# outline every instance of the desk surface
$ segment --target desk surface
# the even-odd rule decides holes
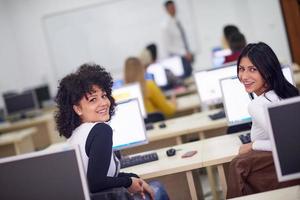
[[[194,94],[191,94],[179,97],[176,98],[177,104],[176,112],[183,112],[188,110],[192,110],[200,108],[200,101],[199,97],[197,93],[192,93]]]
[[[298,185],[296,186],[295,186],[279,189],[261,193],[250,195],[240,197],[231,199],[232,200],[264,200],[268,199],[273,200],[299,200],[300,198],[300,186]]]
[[[166,154],[166,150],[170,148],[164,148],[156,150],[160,160],[152,162],[123,169],[121,171],[128,172],[133,172],[145,179],[157,177],[191,170],[213,165],[230,162],[238,153],[238,150],[241,143],[238,137],[238,134],[231,134],[198,141],[174,146],[175,149],[177,149],[176,155],[172,157],[168,157]],[[197,154],[189,158],[180,158],[183,154],[191,150],[198,150]]]
[[[53,113],[46,113],[33,118],[22,119],[22,120],[11,123],[12,122],[5,122],[0,124],[0,132],[6,132],[13,131],[19,129],[26,128],[30,126],[34,126],[38,124],[46,122],[54,119]]]
[[[175,137],[183,135],[197,132],[210,130],[215,129],[222,128],[227,126],[227,123],[226,118],[224,118],[216,120],[212,120],[207,116],[210,114],[215,113],[219,111],[217,108],[216,110],[212,110],[208,111],[200,112],[185,116],[167,120],[165,121],[166,127],[164,128],[160,128],[158,127],[161,122],[155,123],[154,124],[154,129],[147,131],[147,134],[149,142]]]
[[[27,137],[35,133],[38,130],[35,128],[29,128],[25,129],[18,131],[11,132],[0,134],[0,145],[4,145],[9,144],[16,143],[22,140],[23,140],[23,138]]]

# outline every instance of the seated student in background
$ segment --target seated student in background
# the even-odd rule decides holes
[[[176,99],[175,95],[171,95],[171,101],[167,100],[163,93],[153,80],[145,80],[145,68],[142,63],[138,58],[134,57],[130,57],[125,61],[125,65],[124,76],[125,83],[130,83],[139,82],[141,86],[144,99],[145,106],[147,113],[159,112],[163,113],[166,117],[170,117],[171,116],[175,113],[176,109]]]
[[[157,59],[157,47],[154,43],[150,44],[144,49],[140,55],[140,59],[142,63],[146,68],[146,71],[149,65],[155,63]],[[166,73],[167,81],[168,85],[161,89],[167,89],[176,88],[182,86],[183,86],[183,80],[178,77],[175,76],[171,70],[164,68],[164,69]],[[147,75],[147,72],[146,73]],[[146,77],[147,79],[147,76]]]
[[[223,31],[222,44],[224,49],[226,49],[230,48],[229,45],[229,40],[230,36],[234,33],[240,33],[240,32],[237,26],[233,25],[227,25],[223,27]]]
[[[266,117],[264,113],[264,106],[280,100],[300,95],[298,89],[286,80],[281,69],[281,66],[273,50],[265,43],[260,42],[248,44],[243,50],[237,62],[237,71],[240,82],[244,85],[245,89],[248,93],[255,93],[256,97],[249,105],[248,110],[252,118],[251,139],[252,142],[247,144],[242,144],[239,150],[239,155],[231,162],[229,171],[227,199],[228,198],[260,192],[261,192],[285,186],[287,183],[278,183],[271,151],[271,145],[266,121]]]
[[[110,126],[106,123],[114,113],[115,106],[115,102],[111,94],[113,81],[111,75],[98,65],[94,64],[84,64],[74,73],[68,75],[62,79],[59,85],[56,100],[58,106],[58,110],[55,117],[57,128],[60,134],[68,138],[67,142],[74,145],[79,145],[85,170],[87,174],[87,179],[89,184],[90,192],[93,193],[101,192],[103,190],[118,187],[126,187],[130,193],[135,194],[133,199],[141,199],[147,196],[153,199],[169,199],[162,185],[158,182],[154,182],[149,185],[135,174],[131,173],[123,173],[119,172],[120,164],[117,158],[112,151],[112,137],[113,131]]]
[[[231,50],[231,55],[225,56],[225,59],[224,63],[228,63],[230,62],[237,61],[242,51],[242,50],[246,45],[246,40],[243,34],[238,32],[231,34],[228,41],[229,41],[229,46]]]

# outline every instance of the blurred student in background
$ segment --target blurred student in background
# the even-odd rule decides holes
[[[246,40],[243,34],[239,32],[234,32],[236,33],[232,33],[228,39],[229,45],[230,51],[231,49],[231,54],[227,56],[225,56],[225,60],[224,63],[227,63],[237,61],[243,49],[246,45]]]
[[[222,45],[224,49],[228,49],[229,47],[229,40],[230,36],[234,33],[240,33],[240,32],[237,26],[230,24],[226,25],[225,25],[223,29]]]
[[[124,76],[125,83],[131,83],[136,82],[140,83],[140,87],[141,86],[144,99],[145,106],[147,113],[161,112],[165,117],[168,117],[173,116],[176,110],[176,97],[172,96],[170,100],[167,100],[165,96],[158,86],[157,86],[153,80],[146,80],[145,77],[145,68],[141,61],[138,58],[134,57],[129,57],[125,62]]]
[[[154,43],[150,43],[152,44],[147,45],[140,55],[140,59],[142,63],[146,68],[147,71],[148,66],[156,62],[157,60],[157,47]],[[163,67],[166,75],[167,81],[167,85],[163,87],[161,88],[163,89],[171,89],[183,86],[183,80],[180,78],[175,76],[173,72],[161,65],[161,67]],[[146,71],[146,79],[152,79],[153,81],[153,77],[149,74]]]

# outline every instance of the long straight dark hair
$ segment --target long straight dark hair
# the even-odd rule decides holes
[[[267,91],[274,90],[275,92],[280,98],[285,99],[291,97],[298,96],[299,92],[297,88],[287,81],[283,74],[280,63],[277,57],[271,48],[266,44],[262,42],[257,43],[251,43],[246,46],[242,51],[238,59],[237,64],[237,75],[239,71],[240,62],[243,57],[247,57],[258,70],[262,76],[266,83],[268,87]]]

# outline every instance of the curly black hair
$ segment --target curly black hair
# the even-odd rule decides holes
[[[62,135],[68,138],[72,135],[73,130],[77,128],[81,123],[80,119],[73,109],[73,105],[78,105],[80,100],[85,96],[86,97],[87,93],[92,93],[92,87],[95,85],[105,91],[109,100],[111,104],[109,111],[110,118],[114,114],[115,106],[116,106],[114,98],[112,96],[112,90],[113,80],[110,74],[102,67],[96,64],[88,63],[81,65],[77,71],[66,76],[61,80],[58,87],[58,91],[55,99],[58,109],[55,116],[56,125],[60,135]]]

